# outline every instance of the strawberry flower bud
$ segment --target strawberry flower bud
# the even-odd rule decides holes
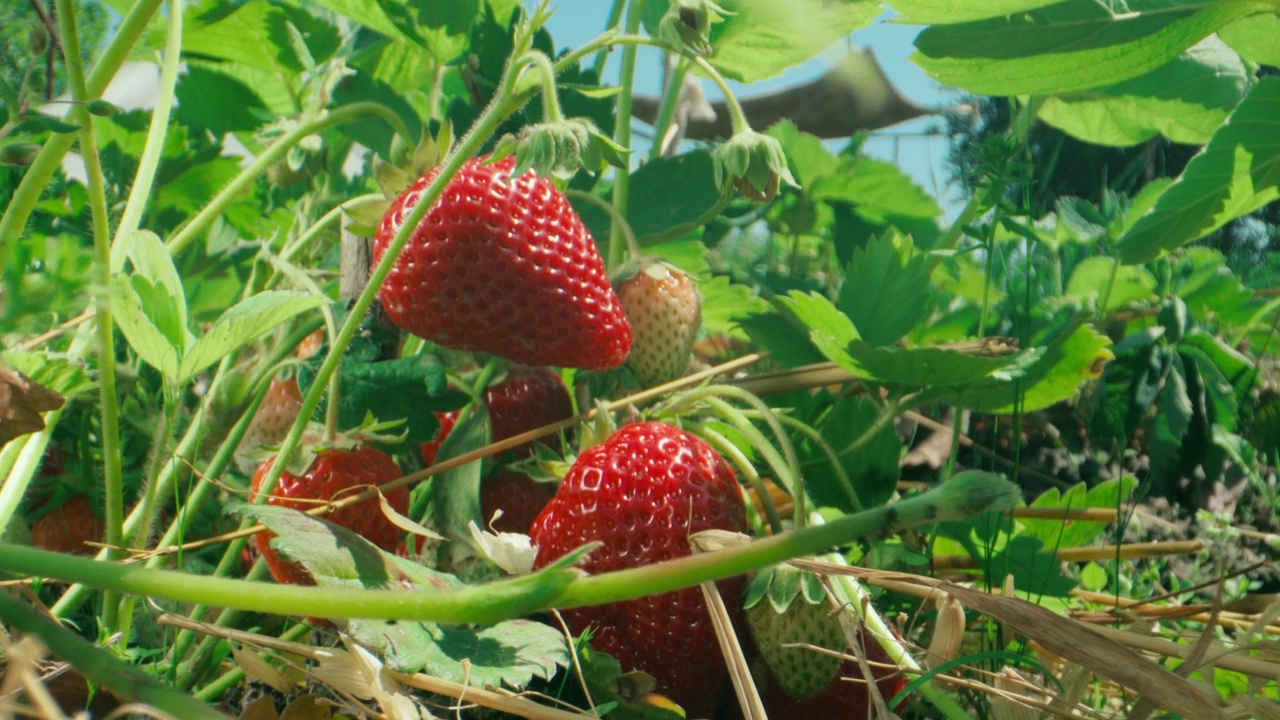
[[[759,202],[771,200],[776,194],[780,179],[794,187],[799,187],[790,172],[781,145],[776,139],[751,130],[747,130],[737,133],[713,152],[715,182],[726,194],[735,189],[748,199]]]
[[[580,167],[597,173],[605,163],[626,168],[626,150],[601,133],[591,121],[585,118],[570,118],[527,126],[516,135],[507,135],[499,141],[492,156],[493,162],[514,153],[516,159],[511,177],[518,177],[531,168],[541,176],[569,180]]]
[[[732,14],[709,0],[673,0],[658,25],[658,38],[677,47],[682,47],[704,56],[712,53],[709,37],[711,23],[722,21],[725,15]]]

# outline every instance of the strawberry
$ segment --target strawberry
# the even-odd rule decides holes
[[[282,443],[301,409],[303,398],[295,376],[273,378],[239,446],[242,451],[252,452],[263,446],[276,446]],[[324,330],[318,330],[305,337],[295,350],[294,356],[303,360],[313,357],[322,346],[325,339]]]
[[[373,448],[360,448],[353,450],[329,449],[317,453],[305,473],[299,476],[285,471],[267,503],[306,511],[317,506],[317,501],[328,501],[354,486],[379,485],[401,477],[403,473],[389,456]],[[375,498],[326,515],[327,520],[359,534],[383,550],[394,552],[403,534],[381,511]],[[285,561],[270,545],[271,533],[263,532],[253,536],[254,543],[267,562],[270,572],[277,582],[306,585],[314,583],[302,564]],[[384,493],[392,508],[402,514],[408,513],[409,489],[402,487]],[[256,473],[250,486],[255,497],[275,458],[263,462]]]
[[[533,522],[553,497],[553,493],[548,486],[520,473],[509,470],[502,470],[481,480],[481,497],[482,517],[495,531],[527,534]],[[498,509],[502,511],[502,516],[490,524],[490,520]]]
[[[865,720],[872,716],[873,703],[859,663],[855,660],[845,660],[802,647],[782,647],[787,644],[802,643],[852,655],[837,615],[813,577],[784,567],[757,575],[748,594],[746,616],[753,640],[767,669],[767,681],[762,695],[770,718],[785,720],[791,718],[836,717]],[[874,667],[877,663],[892,664],[884,650],[864,626],[859,626],[859,641],[875,675],[880,694],[887,701],[905,686],[907,679],[903,673]],[[758,584],[768,585],[767,591],[760,590]]]
[[[284,440],[297,417],[303,403],[303,399],[296,378],[291,376],[286,379],[273,378],[254,416],[241,441],[239,448],[243,451],[252,452],[263,446],[277,446]]]
[[[705,442],[680,429],[657,421],[624,426],[601,444],[585,450],[570,467],[556,495],[534,522],[529,535],[538,549],[535,568],[542,567],[587,542],[600,541],[604,544],[584,560],[581,567],[593,574],[650,564],[691,554],[688,535],[710,529],[745,532],[748,528],[743,500],[734,472]],[[697,587],[613,604],[565,611],[565,617],[575,634],[594,627],[593,645],[615,657],[626,670],[642,670],[657,679],[657,690],[682,705],[691,717],[711,717],[728,677],[701,592]],[[723,596],[736,598],[742,586],[739,580],[721,583]]]
[[[548,368],[512,367],[505,379],[487,388],[483,395],[483,401],[488,409],[492,430],[492,440],[496,442],[548,424],[573,417],[573,403],[568,391],[559,375]],[[423,459],[428,466],[435,462],[438,449],[457,421],[457,412],[437,413],[440,429],[435,438],[420,445]],[[518,457],[523,458],[534,454],[533,442],[518,446],[511,451]]]
[[[60,505],[34,522],[30,529],[32,545],[37,548],[58,552],[86,555],[95,554],[95,549],[85,543],[98,542],[102,539],[103,527],[102,522],[98,519],[87,497],[81,494],[76,494],[71,496]]]
[[[675,380],[683,375],[690,362],[692,348],[701,324],[701,300],[695,284],[687,274],[672,265],[662,262],[650,262],[617,283],[616,291],[633,330],[634,342],[626,362],[646,388]]]
[[[631,330],[609,282],[593,240],[563,194],[548,180],[531,171],[513,179],[514,156],[485,166],[482,159],[468,160],[418,226],[378,292],[383,305],[392,322],[413,334],[451,348],[491,353],[524,364],[603,369],[622,364],[631,345]],[[378,262],[407,217],[439,170],[434,168],[398,196],[384,216],[375,237],[374,262]]]

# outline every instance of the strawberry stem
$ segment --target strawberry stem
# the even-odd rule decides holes
[[[769,494],[768,490],[753,464],[738,447],[720,433],[701,423],[685,421],[685,428],[707,441],[718,453],[732,462],[747,479],[749,483],[756,491],[773,534],[781,533],[783,529],[781,517]]]
[[[604,604],[672,591],[704,582],[724,579],[796,558],[820,554],[832,548],[868,537],[890,534],[917,525],[965,519],[983,512],[1008,509],[1020,499],[1020,490],[1001,476],[979,471],[970,471],[957,475],[950,481],[920,494],[889,505],[846,516],[822,525],[813,525],[715,552],[681,558],[657,564],[580,578],[568,586],[555,603],[558,609]]]
[[[555,69],[548,57],[540,51],[534,50],[524,55],[517,64],[521,67],[521,73],[532,66],[540,75],[542,92],[543,118],[544,122],[549,123],[563,121],[564,117],[558,99]]]
[[[630,45],[623,47],[622,53],[614,135],[614,141],[623,148],[630,148],[633,94],[637,47]],[[629,168],[616,170],[612,198],[612,203],[617,212],[625,217],[629,202],[630,173]],[[621,226],[615,225],[611,231],[606,254],[606,266],[612,269],[621,263],[623,251]],[[644,12],[644,0],[630,0],[627,7],[624,32],[634,36],[640,29]]]

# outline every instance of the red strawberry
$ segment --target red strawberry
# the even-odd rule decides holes
[[[533,522],[553,497],[553,492],[548,486],[520,473],[508,470],[504,470],[485,478],[481,482],[481,503],[483,520],[488,523],[498,509],[503,513],[498,520],[490,523],[495,531],[527,534]]]
[[[680,429],[657,421],[625,426],[599,445],[582,452],[567,473],[556,496],[535,521],[529,533],[539,552],[534,567],[542,567],[587,542],[604,542],[581,565],[592,574],[655,563],[691,554],[688,535],[710,529],[744,532],[748,529],[743,500],[734,472],[705,442]],[[566,620],[576,634],[594,627],[593,645],[614,656],[626,670],[643,670],[657,679],[657,691],[682,705],[690,717],[711,717],[728,674],[699,588],[688,589],[614,604],[565,611]],[[721,583],[725,598],[738,597],[741,581]]]
[[[350,450],[331,449],[318,452],[303,476],[297,476],[285,471],[267,503],[306,511],[317,506],[316,501],[328,501],[349,488],[362,485],[379,485],[400,477],[403,473],[389,456],[372,448]],[[380,548],[389,552],[395,551],[402,533],[382,512],[375,498],[325,516],[327,520],[359,534]],[[270,545],[271,533],[264,532],[253,536],[254,543],[267,562],[270,572],[277,582],[306,585],[314,583],[302,564],[285,561]],[[403,515],[408,512],[409,490],[402,487],[384,493],[392,508]],[[261,464],[253,479],[251,488],[255,497],[275,458]]]
[[[622,364],[631,345],[631,330],[609,282],[593,240],[566,198],[551,182],[531,171],[511,180],[514,156],[487,166],[479,158],[467,161],[417,228],[379,290],[381,301],[392,322],[412,333],[451,348],[487,352],[524,364],[603,369]],[[375,238],[374,261],[379,261],[409,212],[438,173],[436,168],[417,180],[395,200],[384,216]]]
[[[559,375],[547,368],[513,367],[504,380],[487,388],[482,398],[488,410],[492,428],[492,440],[499,441],[548,424],[573,417],[572,399]],[[457,412],[437,413],[441,429],[433,440],[422,443],[421,450],[424,462],[429,466],[434,463],[440,446],[457,421]],[[517,457],[528,457],[534,453],[534,443],[526,443],[512,449]]]
[[[34,547],[57,552],[90,555],[97,551],[86,542],[98,542],[102,539],[103,527],[102,522],[98,519],[87,497],[79,493],[71,496],[60,505],[34,522],[31,527],[31,542]]]
[[[701,324],[701,300],[695,284],[687,274],[667,262],[651,262],[617,284],[617,292],[633,331],[635,341],[626,361],[646,388],[672,381],[682,376],[690,363],[692,347]]]

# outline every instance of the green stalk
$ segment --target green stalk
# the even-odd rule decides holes
[[[781,517],[754,465],[737,446],[721,434],[702,423],[685,422],[686,428],[703,439],[716,451],[735,465],[746,478],[750,486],[755,489],[768,521],[772,533],[777,534],[782,532],[784,528]]]
[[[362,590],[343,587],[307,587],[196,575],[186,572],[153,569],[50,552],[23,546],[0,542],[0,568],[29,577],[46,577],[85,584],[96,588],[187,603],[204,603],[212,606],[266,613],[286,613],[320,617],[400,619],[450,623],[492,623],[529,614],[550,605],[579,573],[561,568],[488,584],[469,585],[447,590],[417,589]]]
[[[742,108],[723,77],[706,59],[700,56],[694,56],[693,61],[717,86],[725,97],[727,108],[730,114],[734,135],[751,131],[751,127]]]
[[[106,290],[112,285],[110,231],[104,180],[94,134],[94,116],[82,111],[79,143],[86,167],[93,234],[95,261],[100,289],[96,297],[96,326],[98,333],[99,407],[101,415],[101,440],[104,462],[103,477],[106,512],[105,537],[108,559],[117,559],[123,555],[117,548],[123,544],[123,494],[113,325],[110,293]],[[55,8],[64,52],[64,63],[73,100],[81,107],[91,99],[84,76],[75,21],[75,8],[70,0],[57,0]],[[119,598],[108,594],[104,598],[101,622],[108,635],[118,629]]]
[[[54,553],[0,542],[0,570],[182,602],[198,602],[256,612],[279,613],[283,608],[294,614],[336,618],[398,619],[458,623],[494,623],[551,607],[570,608],[629,600],[723,579],[795,558],[811,556],[865,537],[884,535],[917,525],[965,519],[979,513],[1009,509],[1021,498],[1019,488],[1001,477],[972,470],[926,492],[897,503],[719,551],[596,576],[584,576],[573,570],[550,568],[534,574],[501,581],[446,590],[368,590],[289,586],[193,575],[189,573],[151,569]]]
[[[0,454],[0,477],[3,481],[0,491],[0,533],[8,528],[43,458],[44,452],[63,411],[61,408],[45,415],[44,419],[46,426],[43,430],[23,438],[16,439],[6,444]]]
[[[4,271],[10,257],[10,247],[20,236],[43,191],[75,141],[75,134],[57,133],[48,139],[23,176],[0,220],[0,273]],[[130,54],[163,0],[138,0],[116,28],[113,38],[87,79],[86,97],[97,97],[103,92]],[[82,105],[75,105],[68,114],[67,121],[76,124],[83,124],[88,114]]]
[[[366,101],[353,103],[331,111],[320,118],[300,125],[282,136],[269,146],[216,195],[208,203],[203,209],[169,240],[168,245],[171,254],[177,255],[202,232],[258,177],[264,173],[274,163],[284,158],[290,148],[309,135],[318,133],[330,127],[372,116],[384,119],[400,136],[410,139],[411,135],[397,114],[381,104]]]
[[[539,72],[542,90],[543,116],[543,121],[549,123],[562,121],[564,117],[558,99],[556,84],[556,71],[549,58],[543,53],[539,51],[532,51],[524,55],[519,64],[535,66]]]
[[[565,195],[571,199],[575,199],[585,201],[599,208],[610,216],[614,227],[620,228],[625,241],[628,253],[632,259],[640,259],[643,255],[643,251],[634,232],[626,218],[611,204],[600,197],[588,192],[569,188],[564,191]]]
[[[617,27],[621,19],[626,0],[613,0],[607,20],[605,25],[606,33]],[[602,77],[603,69],[610,49],[607,44],[598,50],[592,64],[592,69],[595,73],[597,78]]]
[[[621,70],[614,137],[615,143],[624,148],[631,148],[631,127],[633,96],[633,88],[637,50],[636,46],[628,45],[622,50]],[[629,199],[629,170],[619,169],[614,173],[615,177],[612,196],[612,204],[619,214],[626,216]],[[615,224],[611,229],[606,255],[606,267],[610,269],[616,268],[623,261],[624,239],[621,229]],[[644,0],[630,0],[627,7],[625,33],[632,35],[638,32],[643,18]]]
[[[125,258],[123,250],[126,245],[118,240],[130,235],[137,230],[149,200],[163,150],[170,116],[174,101],[176,84],[181,61],[183,12],[181,2],[170,0],[168,12],[169,17],[164,54],[162,60],[159,90],[144,146],[126,204],[117,228],[112,269],[118,273],[123,267]]]
[[[226,720],[227,716],[198,700],[150,676],[130,663],[119,659],[79,637],[33,609],[4,593],[0,593],[0,617],[5,624],[35,636],[58,657],[69,662],[95,686],[107,687],[123,701],[144,704],[162,711],[169,717],[182,718],[190,720]]]
[[[561,609],[609,603],[671,591],[709,581],[717,581],[791,559],[815,555],[862,538],[888,534],[917,525],[963,519],[984,512],[1011,508],[1021,496],[1018,487],[997,476],[976,471],[958,475],[950,481],[919,495],[882,507],[847,516],[822,525],[806,527],[716,552],[686,557],[654,565],[581,578],[571,584],[556,601],[555,606]]]

